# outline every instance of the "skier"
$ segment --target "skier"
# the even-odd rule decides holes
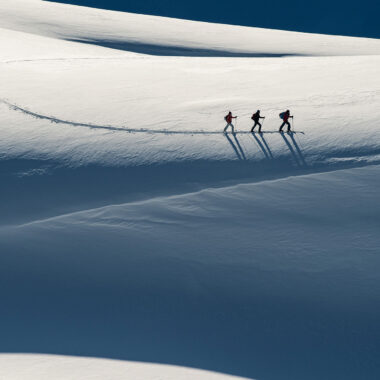
[[[285,125],[286,124],[288,128],[287,132],[290,132],[291,128],[291,126],[288,120],[289,118],[293,118],[294,117],[290,115],[290,111],[288,109],[286,112],[280,113],[280,117],[283,121],[282,125],[280,127],[279,132],[283,133],[282,132],[282,130]]]
[[[251,132],[253,132],[257,124],[258,126],[259,124],[259,128],[258,132],[261,133],[261,128],[262,126],[260,122],[258,121],[261,119],[265,119],[265,117],[261,117],[260,114],[260,110],[257,110],[257,112],[253,114],[251,118],[255,123],[251,130]]]
[[[226,127],[224,129],[224,133],[228,132],[227,131],[228,126],[231,126],[233,134],[234,132],[234,127],[232,123],[232,119],[235,118],[236,120],[237,116],[233,117],[231,111],[229,111],[229,113],[224,117],[226,118],[224,118],[227,123]]]

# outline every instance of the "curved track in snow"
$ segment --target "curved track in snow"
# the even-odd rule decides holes
[[[4,99],[0,99],[0,102],[7,105],[10,108],[14,110],[36,118],[49,121],[55,123],[81,127],[85,127],[93,129],[101,129],[113,131],[119,131],[133,133],[165,134],[166,135],[204,135],[223,134],[224,132],[219,130],[219,131],[190,130],[176,130],[156,129],[138,128],[118,127],[110,125],[98,125],[90,123],[86,123],[64,120],[51,116],[49,116],[34,112],[27,109],[19,106],[8,101]],[[252,134],[248,131],[238,131],[234,133],[245,134]],[[262,133],[279,133],[276,131],[266,131]],[[304,131],[293,131],[293,133],[299,133],[304,134]]]

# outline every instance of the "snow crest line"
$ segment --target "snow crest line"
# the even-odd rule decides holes
[[[0,63],[5,65],[9,64],[31,62],[29,63],[40,62],[55,62],[63,61],[94,60],[105,60],[110,61],[110,60],[141,59],[145,59],[145,57],[141,57],[136,55],[130,55],[126,56],[104,57],[71,57],[51,58],[47,58],[25,59],[17,59],[13,60],[1,61]]]
[[[117,209],[121,207],[130,207],[143,206],[150,203],[161,204],[173,200],[185,199],[189,197],[193,197],[202,194],[219,194],[224,191],[228,190],[246,188],[253,186],[258,186],[265,184],[284,182],[293,178],[317,178],[323,174],[345,172],[366,168],[374,165],[367,165],[360,167],[349,167],[325,170],[299,174],[290,174],[283,177],[253,181],[242,183],[236,183],[231,185],[219,187],[208,187],[195,191],[158,196],[141,200],[134,200],[129,202],[115,203],[72,211],[28,221],[18,224],[10,224],[0,225],[0,232],[10,229],[18,229],[49,222],[59,222],[68,218],[72,218],[71,223],[81,223],[80,220],[81,215],[87,215],[95,212],[99,212],[111,209]],[[99,224],[97,223],[92,223],[92,225]]]
[[[4,99],[0,99],[0,102],[8,106],[10,109],[21,112],[29,116],[40,119],[49,121],[54,123],[74,126],[83,127],[94,129],[99,129],[132,133],[164,134],[169,135],[206,135],[223,134],[226,132],[220,131],[187,130],[185,131],[175,130],[158,130],[143,128],[139,129],[123,127],[117,127],[110,125],[98,125],[89,123],[85,123],[70,121],[65,120],[50,116],[43,115],[29,110],[12,103]],[[245,134],[251,134],[251,131],[240,131],[234,133]],[[278,133],[278,131],[266,131],[262,133]],[[293,133],[298,133],[305,134],[301,131],[293,131]]]

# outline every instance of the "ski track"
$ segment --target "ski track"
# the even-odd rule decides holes
[[[45,115],[31,111],[25,108],[19,106],[8,101],[4,99],[0,99],[0,102],[8,106],[10,109],[21,112],[29,116],[43,120],[47,120],[54,123],[61,124],[69,125],[79,127],[84,127],[94,129],[99,129],[132,133],[164,134],[167,135],[205,135],[224,134],[227,132],[221,131],[214,131],[192,130],[188,130],[184,131],[178,130],[149,129],[145,128],[137,129],[139,128],[118,127],[110,125],[99,125],[65,120],[50,116]],[[247,131],[237,131],[232,134],[240,133],[238,134],[250,134],[253,132]],[[278,133],[278,131],[265,131],[261,133]],[[294,133],[304,134],[304,131],[291,131]]]

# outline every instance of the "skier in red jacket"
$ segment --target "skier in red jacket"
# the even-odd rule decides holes
[[[227,123],[226,127],[224,129],[225,134],[227,131],[227,129],[230,125],[233,133],[234,133],[234,125],[232,123],[232,119],[237,118],[237,116],[233,117],[231,111],[229,111],[229,113],[224,117],[226,118],[224,118]]]
[[[288,128],[287,131],[288,132],[290,132],[291,128],[291,126],[288,120],[289,118],[293,118],[294,117],[290,115],[290,111],[288,109],[287,111],[280,114],[280,118],[284,119],[282,125],[280,126],[279,133],[280,131],[281,133],[283,128],[286,124]]]

